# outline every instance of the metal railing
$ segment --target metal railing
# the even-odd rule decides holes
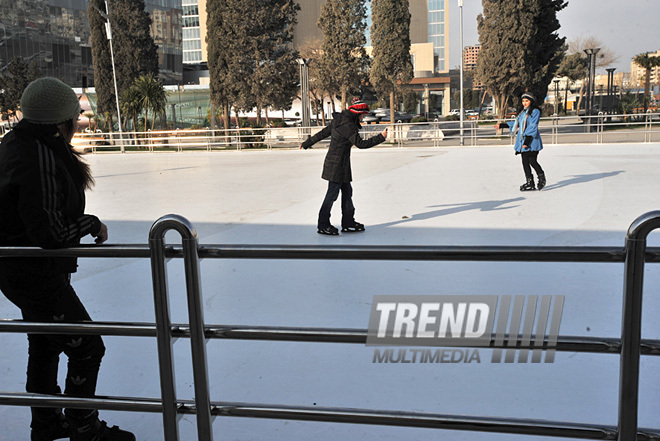
[[[123,146],[126,153],[155,152],[212,151],[254,149],[297,148],[299,144],[323,127],[250,128],[157,131],[141,132],[124,132],[121,139],[118,133],[78,133],[74,139],[74,144],[80,150],[92,153],[119,152]],[[641,142],[650,143],[660,138],[660,114],[649,112],[645,114],[622,115],[602,114],[587,116],[554,116],[540,119],[540,129],[542,137],[548,136],[552,144],[601,143],[611,142],[624,143]],[[390,128],[387,144],[402,147],[429,146],[461,146],[460,124],[457,120],[430,122],[363,125],[362,136],[369,137],[381,132],[386,127]],[[465,120],[462,145],[505,145],[511,142],[508,132],[497,134],[493,126],[501,120],[491,119]],[[321,143],[326,146],[329,139]]]
[[[0,332],[116,335],[157,338],[161,398],[127,397],[110,397],[78,398],[61,395],[47,395],[0,391],[0,405],[85,408],[162,413],[165,441],[179,440],[177,415],[196,414],[198,439],[204,441],[213,440],[212,416],[227,416],[430,428],[441,429],[627,441],[638,440],[660,440],[660,428],[638,429],[639,373],[641,355],[660,356],[660,340],[641,340],[643,278],[645,262],[660,263],[660,249],[647,249],[646,240],[649,233],[660,227],[660,210],[641,215],[632,223],[627,233],[625,247],[564,247],[376,246],[234,245],[198,245],[195,228],[186,219],[176,215],[164,216],[154,223],[150,231],[148,245],[85,246],[60,250],[8,247],[0,248],[0,258],[11,256],[69,256],[88,257],[151,258],[156,323],[85,322],[81,323],[39,323],[5,319],[0,321]],[[473,417],[417,412],[227,402],[210,400],[205,343],[207,339],[224,339],[366,344],[367,330],[361,329],[205,325],[203,316],[199,260],[204,259],[289,259],[431,261],[490,261],[624,263],[622,327],[620,339],[579,336],[559,336],[552,350],[591,353],[620,353],[618,421],[616,426],[514,418]],[[171,324],[165,260],[171,258],[184,258],[189,325]],[[172,341],[176,337],[191,338],[195,401],[176,398]],[[182,247],[166,246],[163,235],[170,230],[176,230],[182,237]],[[529,341],[517,336],[515,349],[539,349]],[[511,342],[505,344],[492,335],[489,347],[512,349]],[[543,348],[548,349],[550,345],[546,339]]]

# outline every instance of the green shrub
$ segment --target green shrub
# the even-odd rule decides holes
[[[458,115],[453,115],[447,115],[445,118],[446,121],[458,121],[460,119]]]
[[[428,121],[425,117],[421,116],[419,117],[414,117],[411,121],[411,123],[415,123],[426,122]]]

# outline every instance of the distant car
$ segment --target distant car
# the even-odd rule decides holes
[[[455,115],[459,116],[460,114],[460,109],[453,109],[448,113],[451,115]]]
[[[394,122],[399,123],[408,123],[415,117],[409,113],[403,112],[395,112]],[[390,113],[387,109],[386,112],[379,112],[375,114],[380,117],[380,122],[390,122]]]
[[[362,121],[368,124],[373,123],[379,124],[381,117],[377,115],[373,112],[369,112],[363,119]]]
[[[467,119],[477,119],[479,116],[479,111],[474,109],[469,109],[465,111],[465,115]]]

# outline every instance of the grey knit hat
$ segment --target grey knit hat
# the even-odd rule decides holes
[[[521,99],[524,98],[530,99],[532,101],[536,102],[536,97],[530,92],[526,92],[522,94]]]
[[[78,118],[81,110],[79,100],[72,88],[56,78],[50,77],[43,77],[32,82],[28,85],[23,93],[20,104],[23,118],[31,122],[38,124],[58,124],[65,121]]]

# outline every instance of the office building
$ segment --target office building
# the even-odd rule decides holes
[[[0,0],[0,71],[4,71],[11,60],[15,57],[20,57],[27,62],[34,63],[40,68],[43,75],[57,77],[73,87],[82,87],[85,80],[88,86],[93,86],[94,80],[91,45],[91,33],[87,16],[88,0]],[[181,81],[182,72],[181,25],[181,0],[146,0],[146,10],[150,13],[153,22],[151,34],[158,47],[160,74],[166,84],[175,84]]]

